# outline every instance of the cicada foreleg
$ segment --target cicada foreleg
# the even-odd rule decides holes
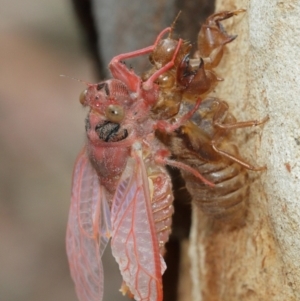
[[[158,79],[158,77],[173,67],[175,63],[175,60],[182,44],[182,39],[179,39],[179,40],[174,53],[172,59],[162,67],[152,74],[143,84],[143,89],[146,90],[150,90],[153,86],[154,82]]]
[[[114,57],[109,64],[109,68],[111,73],[114,78],[119,80],[126,84],[130,90],[134,91],[138,91],[138,90],[140,86],[141,79],[140,78],[132,69],[128,69],[126,65],[123,62],[124,60],[135,57],[139,56],[152,52],[154,46],[151,46],[135,51],[119,55]]]
[[[152,52],[153,51],[164,34],[171,31],[173,29],[170,27],[163,29],[157,37],[153,45],[134,51],[122,54],[116,56],[110,61],[109,66],[110,71],[114,78],[121,80],[124,83],[133,91],[137,91],[140,85],[141,79],[132,69],[128,69],[126,65],[122,62],[128,59],[144,55]],[[165,69],[169,69],[168,67]]]
[[[237,36],[235,35],[229,35],[225,30],[220,22],[231,17],[239,14],[245,12],[245,8],[232,11],[226,11],[214,14],[207,18],[205,22],[202,26],[198,35],[198,46],[199,56],[208,59],[207,63],[209,63],[212,68],[216,67],[219,63],[223,55],[223,50],[225,45],[233,41]]]
[[[266,170],[267,167],[265,166],[260,167],[256,167],[237,157],[225,151],[218,148],[217,146],[218,142],[214,140],[212,140],[211,143],[212,147],[214,150],[214,151],[227,158],[239,164],[247,169],[254,171],[261,171]]]

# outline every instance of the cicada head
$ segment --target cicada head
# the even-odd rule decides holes
[[[88,88],[83,91],[80,96],[80,103],[84,106],[88,106],[94,111],[103,116],[104,119],[113,122],[121,122],[124,118],[126,109],[127,109],[131,106],[133,102],[133,98],[128,89],[127,86],[120,81],[115,79],[104,81],[96,84],[92,84],[88,85]]]

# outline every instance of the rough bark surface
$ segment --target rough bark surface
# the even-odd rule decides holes
[[[226,225],[222,227],[207,217],[198,209],[194,207],[190,252],[192,264],[193,301],[217,301],[300,300],[300,240],[299,236],[300,218],[299,196],[300,192],[299,180],[300,132],[298,112],[300,112],[299,91],[300,72],[299,67],[300,32],[299,25],[300,1],[239,1],[217,1],[216,11],[246,8],[247,12],[241,17],[237,17],[227,21],[228,32],[238,33],[238,38],[229,47],[218,73],[226,80],[216,88],[216,95],[229,103],[238,120],[261,119],[269,114],[270,121],[262,127],[239,130],[240,152],[248,161],[267,166],[267,171],[262,173],[254,172],[250,173],[253,182],[250,189],[249,207],[244,226],[231,231]]]

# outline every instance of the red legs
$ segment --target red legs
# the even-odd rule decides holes
[[[139,56],[152,52],[155,47],[156,47],[158,43],[162,38],[162,37],[166,32],[170,32],[172,30],[171,27],[167,27],[162,31],[160,33],[157,37],[153,45],[147,47],[134,51],[119,55],[114,57],[110,63],[110,65],[116,65],[120,63],[122,61],[131,58]]]
[[[153,45],[142,49],[119,55],[114,57],[109,64],[109,68],[114,78],[120,80],[126,84],[132,91],[138,91],[140,86],[141,80],[139,76],[135,74],[133,70],[127,68],[122,62],[127,59],[136,57],[144,55],[152,52],[162,38],[163,35],[167,32],[171,32],[173,28],[169,27],[163,30],[157,37]],[[164,70],[158,70],[159,73],[154,73],[145,83],[145,89],[151,89],[155,80],[163,73],[172,67],[174,64],[175,57],[172,61],[167,64],[162,69]],[[182,43],[181,39],[178,44],[178,48],[174,55],[176,56]]]
[[[167,32],[169,32],[173,29],[170,27],[168,27],[166,28],[160,32],[155,41],[153,45],[147,47],[134,51],[119,55],[114,57],[110,63],[110,64],[114,65],[115,63],[117,64],[124,60],[135,57],[139,56],[152,52],[162,38],[162,36]]]
[[[188,165],[184,164],[184,163],[168,159],[169,153],[164,150],[161,151],[156,153],[155,157],[155,161],[160,164],[172,166],[182,170],[184,170],[192,174],[197,178],[203,182],[205,184],[211,187],[213,187],[216,185],[215,184],[211,182],[201,175],[199,172]]]
[[[161,33],[160,33],[155,41],[154,46],[153,48],[157,46],[158,42],[161,40],[163,35],[167,32],[171,33],[173,29],[173,25],[170,27],[168,27],[161,31]]]
[[[174,53],[171,61],[166,64],[161,68],[151,75],[143,84],[143,88],[144,90],[148,90],[152,89],[154,81],[157,80],[159,76],[167,71],[173,67],[175,62],[176,57],[179,51],[182,44],[182,39],[179,39],[179,40]]]
[[[177,129],[192,117],[199,107],[202,101],[201,97],[200,99],[199,97],[195,105],[192,110],[191,110],[185,114],[174,123],[170,124],[168,121],[162,120],[157,121],[157,122],[154,127],[154,129],[157,129],[163,132],[170,133],[176,130]]]
[[[137,74],[136,75],[132,69],[128,69],[127,66],[121,61],[131,58],[143,55],[151,52],[152,51],[154,46],[150,46],[145,48],[135,51],[124,54],[119,55],[113,58],[109,64],[109,68],[111,73],[114,78],[119,80],[126,84],[130,90],[135,91],[139,90],[141,80],[139,76]]]

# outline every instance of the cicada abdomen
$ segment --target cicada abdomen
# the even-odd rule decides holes
[[[212,187],[205,186],[201,183],[196,181],[193,175],[181,171],[186,182],[186,187],[193,197],[193,202],[199,206],[203,212],[217,219],[229,219],[234,220],[244,218],[247,210],[247,203],[250,183],[247,170],[261,171],[266,167],[255,167],[241,159],[238,148],[232,141],[232,130],[239,128],[252,126],[261,124],[267,121],[267,117],[261,121],[253,121],[237,122],[235,118],[228,110],[229,108],[227,103],[216,98],[208,98],[202,102],[198,110],[194,115],[191,120],[182,125],[177,131],[167,138],[167,142],[177,160],[181,161],[196,169],[207,179],[216,185]],[[181,111],[187,109],[183,105]]]

